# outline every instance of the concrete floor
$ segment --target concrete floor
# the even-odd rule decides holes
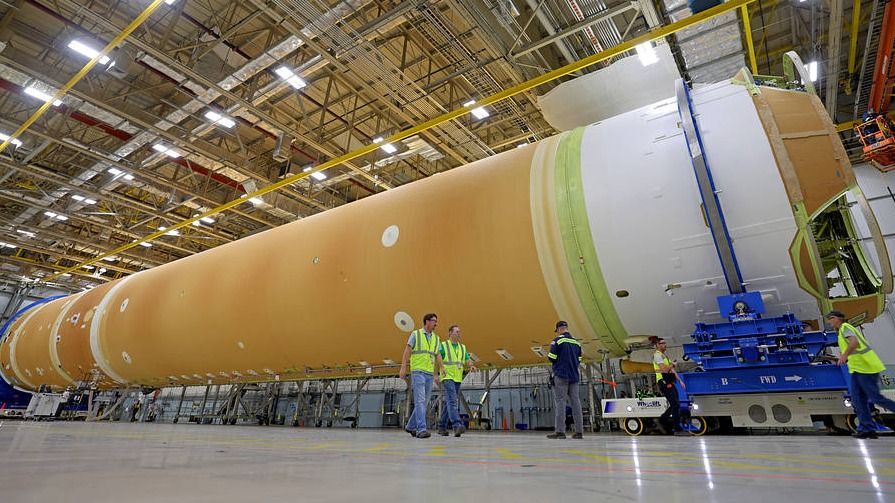
[[[127,502],[332,501],[395,502],[415,501],[486,502],[565,501],[738,502],[874,502],[895,501],[895,438],[866,441],[815,435],[782,436],[630,437],[616,434],[595,434],[580,440],[551,441],[536,433],[470,433],[459,438],[414,439],[401,431],[150,424],[41,423],[5,421],[0,428],[0,500],[4,503],[35,502]]]

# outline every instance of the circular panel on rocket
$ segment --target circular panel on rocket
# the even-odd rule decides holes
[[[397,327],[401,330],[410,333],[414,328],[414,322],[412,317],[405,312],[399,310],[394,316],[394,321]]]
[[[395,245],[399,237],[400,232],[397,225],[391,225],[384,230],[381,239],[382,245],[385,247],[391,247]]]

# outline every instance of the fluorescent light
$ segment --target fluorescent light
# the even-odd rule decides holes
[[[115,176],[121,175],[124,172],[116,168],[111,168],[107,170],[107,172]]]
[[[527,143],[529,142],[524,142],[519,144],[518,144],[516,148],[521,148],[529,144]]]
[[[380,148],[384,151],[389,154],[393,154],[397,152],[397,148],[393,145],[390,143],[389,143],[382,145]]]
[[[259,197],[253,197],[248,200],[254,205],[257,206],[264,203],[263,199]]]
[[[491,114],[483,107],[477,107],[470,110],[473,116],[478,119],[483,119],[489,116]],[[476,100],[470,100],[463,104],[464,107],[471,108],[476,104]]]
[[[86,270],[93,270],[95,267],[91,265],[85,265],[81,267]]]
[[[147,248],[152,247],[152,244],[147,242],[140,242],[139,245]]]
[[[49,211],[45,211],[44,214],[49,217],[52,218],[59,216],[57,215],[59,214]]]
[[[69,277],[73,276],[69,273],[64,273],[59,276],[63,277]]]
[[[107,269],[102,267],[98,269],[98,274],[103,274],[108,271],[107,270]]]
[[[813,61],[806,64],[806,68],[808,72],[810,81],[813,82],[817,81],[818,77],[818,65],[817,61]]]
[[[310,176],[319,181],[321,181],[327,179],[327,175],[321,172],[315,172],[310,174]]]
[[[229,129],[235,126],[235,121],[230,118],[213,111],[208,111],[205,115],[206,118],[216,124],[219,124],[224,127]]]
[[[193,222],[192,223],[193,226],[200,226],[202,222],[210,225],[215,223],[215,220],[209,217],[203,217]]]
[[[58,106],[62,104],[62,100],[53,100],[52,96],[32,86],[26,87],[24,92],[30,96],[34,97],[46,102],[52,101],[53,106]]]
[[[303,168],[303,172],[306,172],[304,173],[311,171],[313,168],[314,167],[310,165]]]
[[[36,236],[36,234],[32,232],[20,229],[17,229],[16,232],[32,238]]]
[[[16,248],[17,246],[13,244],[8,243],[4,243],[4,247],[9,248]]]
[[[281,66],[275,70],[275,73],[281,78],[291,85],[294,89],[301,89],[307,85],[305,81],[295,74],[292,70],[285,66]]]
[[[95,204],[98,202],[96,200],[88,198],[87,198],[82,201],[86,204],[91,205]]]
[[[176,236],[180,235],[179,231],[175,229],[169,231],[165,233],[166,235],[175,236]],[[165,231],[167,228],[163,226],[158,228],[161,231]]]
[[[152,146],[152,149],[158,152],[163,153],[168,156],[172,158],[178,158],[182,155],[173,149],[162,144],[156,144]]]
[[[76,194],[71,196],[74,200],[81,202],[85,200],[86,199],[82,196]]]
[[[0,141],[5,141],[10,140],[10,136],[6,134],[2,133],[0,133]],[[13,139],[9,142],[16,146],[21,146],[23,142],[17,139]]]
[[[293,87],[296,89],[300,89],[306,86],[307,85],[305,81],[299,77],[298,76],[294,76],[288,79],[287,80],[287,84],[288,83]]]
[[[67,221],[69,218],[67,216],[63,215],[57,215],[56,218],[61,221]]]
[[[68,45],[69,48],[91,59],[95,58],[101,52],[77,40],[72,40]],[[98,61],[101,65],[105,65],[110,62],[110,58],[106,56],[102,56]]]
[[[165,4],[170,5],[171,5],[177,1],[175,0],[165,0]]]
[[[382,142],[384,141],[383,137],[380,136],[373,139],[373,142],[377,144]]]
[[[491,114],[483,107],[478,107],[471,110],[471,113],[475,118],[480,120],[488,117]]]
[[[133,176],[129,174],[126,174],[122,177],[127,181],[133,181],[134,179],[134,177]]]
[[[108,262],[115,262],[119,259],[113,256],[108,256],[110,257],[105,257],[101,259]]]
[[[635,48],[639,59],[643,67],[656,63],[659,59],[654,48],[653,47],[651,42],[646,42],[639,44]]]

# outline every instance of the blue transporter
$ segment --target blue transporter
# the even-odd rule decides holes
[[[693,342],[684,345],[684,359],[697,364],[696,370],[680,374],[687,390],[681,390],[682,407],[689,409],[691,431],[705,431],[724,422],[731,426],[774,428],[811,427],[817,420],[844,429],[855,429],[854,415],[848,398],[849,376],[847,367],[837,365],[835,358],[826,349],[837,344],[836,333],[820,331],[806,331],[806,325],[791,314],[765,319],[761,317],[765,310],[759,291],[718,297],[720,313],[726,313],[728,321],[714,324],[698,323],[692,335]],[[880,431],[890,431],[880,424]]]
[[[727,321],[712,324],[698,323],[691,337],[694,341],[683,345],[684,359],[696,365],[695,370],[678,373],[687,389],[678,388],[681,401],[683,429],[698,436],[722,426],[783,429],[813,427],[818,422],[845,430],[855,430],[855,418],[848,395],[849,375],[846,367],[837,365],[835,356],[826,350],[837,343],[836,333],[806,330],[806,326],[791,314],[765,319],[761,317],[765,310],[759,291],[719,296],[718,305],[721,313],[726,313]],[[603,399],[603,418],[618,418],[623,430],[632,435],[644,434],[667,406],[665,398]],[[892,431],[881,425],[877,425],[880,432]]]

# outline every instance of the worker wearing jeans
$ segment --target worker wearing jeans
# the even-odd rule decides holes
[[[872,417],[870,406],[871,402],[895,413],[895,401],[888,399],[881,394],[879,388],[880,374],[886,367],[870,347],[860,330],[845,321],[845,315],[840,311],[833,311],[827,314],[827,318],[833,328],[837,330],[839,347],[841,354],[838,361],[840,365],[847,363],[851,379],[850,388],[851,401],[858,420],[857,431],[853,436],[860,439],[873,439],[878,438]]]
[[[442,378],[442,382],[444,393],[444,401],[442,411],[438,425],[438,433],[443,436],[449,435],[448,428],[452,428],[455,437],[460,437],[465,431],[465,427],[460,418],[459,411],[459,396],[460,388],[464,375],[464,367],[468,366],[471,371],[475,371],[476,369],[467,350],[465,345],[460,342],[461,332],[459,325],[452,325],[449,329],[449,340],[441,343],[439,353],[443,363],[444,374]]]
[[[579,386],[580,376],[579,367],[581,359],[581,344],[568,331],[568,324],[564,321],[558,321],[556,325],[555,332],[559,334],[553,340],[548,354],[548,358],[552,364],[554,398],[555,402],[555,432],[546,436],[551,439],[566,439],[565,430],[566,404],[571,406],[575,429],[575,433],[572,438],[577,439],[583,438],[583,422],[582,411],[579,394]]]
[[[408,420],[405,430],[416,438],[427,438],[431,436],[427,429],[427,408],[433,384],[440,381],[439,373],[441,369],[441,358],[438,352],[440,341],[434,330],[437,325],[437,316],[433,312],[424,316],[424,328],[412,331],[404,351],[399,375],[402,380],[406,380],[408,361],[411,369],[411,388],[413,399],[413,411]]]
[[[680,403],[678,391],[675,384],[679,382],[681,386],[685,388],[685,384],[679,380],[675,367],[677,365],[666,356],[667,344],[663,338],[657,338],[653,364],[659,390],[666,399],[667,408],[660,417],[658,421],[661,429],[670,434],[683,432],[680,422]]]

